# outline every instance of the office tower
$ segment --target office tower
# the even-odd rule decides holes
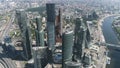
[[[40,46],[44,46],[45,45],[44,40],[44,31],[42,29],[39,33],[40,37]]]
[[[44,40],[44,31],[42,30],[38,32],[39,31],[35,30],[36,42],[36,46],[44,46],[45,45]]]
[[[24,10],[25,9],[20,9],[16,10],[16,19],[18,23],[19,27],[21,31],[22,34],[24,31],[24,29],[26,29],[25,25],[26,26],[27,26],[26,22],[26,18],[27,16]]]
[[[47,47],[33,47],[33,51],[34,61],[34,68],[44,68],[47,64]]]
[[[31,59],[32,57],[32,49],[31,51],[32,46],[31,42],[31,38],[30,35],[31,37],[30,29],[31,28],[27,27],[25,33],[25,37],[23,38],[24,40],[24,48],[26,56],[25,56],[27,60]]]
[[[62,40],[62,37],[61,39],[62,33],[62,17],[61,12],[62,14],[61,9],[60,7],[58,13],[58,14],[56,18],[55,28],[55,32],[56,36],[55,34],[56,38],[56,42],[60,42],[61,44]]]
[[[40,46],[39,35],[38,29],[37,31],[35,28],[35,32],[36,42],[36,46]]]
[[[84,47],[89,48],[90,47],[91,37],[89,29],[87,27],[86,34],[86,46]]]
[[[60,7],[58,13],[58,14],[56,18],[56,25],[55,23],[57,31],[61,36],[62,34],[62,12]]]
[[[77,44],[78,34],[80,29],[81,23],[81,22],[80,18],[76,18],[75,25],[74,33],[75,35],[75,39],[74,43]]]
[[[63,9],[59,8],[59,16],[60,28],[60,34],[62,37],[62,30],[63,26],[62,17],[62,10]]]
[[[48,44],[49,49],[53,51],[54,50],[55,40],[55,4],[51,3],[47,3],[46,5],[47,13],[47,35],[48,33],[47,37],[48,35],[47,39],[48,41],[47,40]]]
[[[38,17],[37,15],[36,20],[37,29],[39,32],[42,28],[42,22],[39,15]]]
[[[36,46],[40,46],[40,31],[42,28],[42,22],[41,24],[40,16],[37,16],[36,19],[36,26],[37,26],[35,31],[36,41]]]
[[[81,18],[76,18],[75,28],[74,32],[75,30],[75,36],[74,45],[75,43],[74,48],[74,56],[75,60],[80,62],[81,58],[83,54],[83,49],[85,48],[86,34],[86,29],[85,25],[82,20]]]
[[[73,43],[74,45],[73,36],[73,31],[69,31],[69,30],[65,32],[62,37],[62,53],[63,59],[62,64],[63,62],[63,68],[65,68],[65,62],[70,61],[72,61],[72,57],[73,53],[72,54],[73,50]]]
[[[16,13],[17,20],[19,27],[21,31],[23,42],[22,40],[23,44],[23,51],[24,55],[22,56],[26,59],[24,60],[28,60],[32,58],[31,49],[32,45],[31,44],[30,31],[30,29],[28,25],[29,25],[29,19],[28,21],[27,16],[24,10],[17,10]]]

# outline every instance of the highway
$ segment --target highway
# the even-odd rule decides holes
[[[6,57],[9,57],[5,54],[0,54],[0,68],[2,67],[3,68],[16,68],[16,64],[9,58]]]
[[[106,46],[110,46],[120,48],[120,45],[112,44],[106,43],[105,42]]]
[[[16,68],[16,65],[13,60],[12,61],[6,52],[4,52],[5,49],[2,47],[0,47],[3,51],[2,52],[0,49],[1,54],[0,52],[0,68],[2,67],[3,68]],[[14,13],[12,13],[11,18],[12,19],[9,19],[7,23],[2,25],[1,30],[2,30],[0,36],[1,39],[0,40],[2,42],[3,41],[5,36],[8,35],[9,31],[10,33],[10,27],[12,26],[12,22],[13,22],[15,17]],[[1,46],[3,44],[0,44],[0,45]],[[4,27],[4,28],[3,29],[3,27]]]
[[[120,45],[107,43],[101,42],[99,42],[100,45],[107,46],[115,47],[120,48]]]
[[[1,32],[0,39],[1,37],[0,41],[3,41],[4,37],[7,36],[10,31],[10,27],[11,27],[13,22],[14,22],[15,17],[15,13],[13,12],[10,18],[12,19],[9,19],[9,20],[5,26],[6,27],[1,29],[4,31],[1,31]]]

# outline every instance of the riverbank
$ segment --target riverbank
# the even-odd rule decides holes
[[[109,16],[105,18],[105,19],[101,22],[102,23],[102,30],[106,43],[113,44],[114,45],[114,44],[118,44],[119,41],[112,27],[112,23],[114,21],[114,17],[116,17],[115,15],[114,16]],[[118,51],[117,50],[119,50],[120,48],[117,48],[117,47],[112,47],[112,46],[109,46],[107,47],[109,49],[109,52],[108,55],[111,59],[110,65],[107,65],[107,67],[106,68],[119,68],[120,67],[120,64],[119,64],[120,63],[120,59],[119,58],[120,58],[120,52]],[[116,49],[117,49],[117,50]]]
[[[98,20],[98,29],[100,36],[100,42],[106,43],[105,42],[105,40],[102,30],[101,26],[102,28],[102,24],[105,18],[108,17],[109,17],[109,15],[105,15],[105,16],[99,19]]]
[[[99,20],[98,18],[98,27],[100,30],[100,32],[102,40],[101,42],[106,42],[105,38],[104,37],[102,29],[103,23],[104,20],[109,17],[116,16],[120,16],[120,14],[107,14],[103,15]],[[115,31],[116,35],[118,34],[116,33]],[[99,28],[99,26],[100,26],[100,27]],[[119,36],[120,36],[120,35],[119,34]],[[119,39],[120,41],[120,38]]]
[[[102,25],[105,18],[109,17],[110,15],[106,15],[98,20],[98,25],[97,25],[98,26],[98,30],[99,31],[98,34],[99,34],[99,39],[100,41],[99,42],[106,43],[106,41],[104,35],[103,36]],[[105,63],[103,63],[104,68],[109,67],[107,66],[108,62],[110,62],[110,60],[108,61],[108,59],[109,57],[107,56],[105,59],[106,59],[106,62]],[[107,46],[104,47],[106,48],[106,52],[110,51],[108,49]],[[101,49],[102,50],[102,49]],[[104,60],[105,61],[105,60]],[[108,62],[107,62],[108,61]]]
[[[106,43],[104,42],[106,42],[103,34],[102,27],[103,22],[105,18],[116,15],[114,14],[111,15],[107,14],[102,17],[98,19],[98,30],[100,31],[99,35],[100,33],[100,39],[101,37],[100,42]]]

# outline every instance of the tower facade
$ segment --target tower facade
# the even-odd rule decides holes
[[[74,47],[74,55],[75,57],[74,58],[78,61],[80,62],[81,58],[83,54],[83,49],[85,48],[86,36],[86,30],[85,25],[82,20],[81,18],[76,18],[75,27],[74,33],[75,33]]]
[[[42,29],[42,23],[39,15],[38,17],[37,15],[36,20],[36,26],[37,26],[35,31],[36,41],[36,46],[41,46],[40,39],[41,39],[40,34],[41,36],[40,32]],[[44,46],[43,44],[42,46]]]
[[[33,47],[33,51],[34,61],[34,68],[44,68],[47,64],[47,47]]]
[[[54,50],[55,40],[55,4],[51,3],[47,3],[49,4],[46,4],[47,14],[47,33],[48,35],[47,36],[48,46],[50,50]]]
[[[25,60],[28,60],[32,58],[32,52],[31,54],[32,49],[31,51],[32,46],[31,43],[31,39],[30,34],[31,36],[29,25],[29,19],[27,19],[27,15],[24,10],[17,10],[16,12],[16,16],[19,27],[20,28],[23,41],[22,40],[23,44],[23,58],[24,56]]]
[[[73,43],[74,45],[73,36],[73,31],[68,31],[64,33],[62,37],[62,54],[63,58],[62,56],[63,60],[62,62],[63,64],[63,68],[65,68],[65,62],[70,61],[72,61],[73,49]]]

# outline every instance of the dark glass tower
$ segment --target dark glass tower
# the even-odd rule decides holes
[[[43,46],[45,45],[41,45],[40,41],[41,43],[40,39],[42,38],[40,37],[41,33],[40,32],[42,29],[42,25],[41,21],[40,16],[37,16],[36,19],[36,23],[37,27],[35,31],[36,36],[35,34],[36,38],[36,46]]]
[[[73,43],[74,45],[73,36],[73,31],[68,31],[64,33],[62,37],[62,54],[63,58],[62,56],[63,61],[62,59],[63,67],[64,68],[65,68],[65,62],[70,61],[72,61],[73,49]]]
[[[33,47],[33,52],[34,56],[33,54],[34,58],[34,68],[45,68],[45,67],[47,64],[47,59],[46,61],[47,57],[47,47]]]
[[[81,18],[76,18],[75,27],[75,31],[74,29],[75,34],[74,47],[74,59],[75,57],[76,61],[80,61],[83,54],[83,49],[85,48],[86,34],[86,29],[85,25],[82,20]]]
[[[46,4],[47,14],[47,32],[48,36],[47,34],[48,38],[47,36],[48,40],[48,44],[49,50],[53,50],[52,51],[54,50],[55,40],[55,4],[51,3],[47,3],[49,4]]]
[[[31,41],[30,33],[30,29],[28,25],[29,25],[29,19],[28,21],[27,16],[24,10],[17,10],[16,13],[17,21],[19,25],[19,27],[21,31],[23,42],[23,54],[24,52],[23,57],[26,59],[24,60],[28,60],[32,58],[31,49],[32,48]]]

